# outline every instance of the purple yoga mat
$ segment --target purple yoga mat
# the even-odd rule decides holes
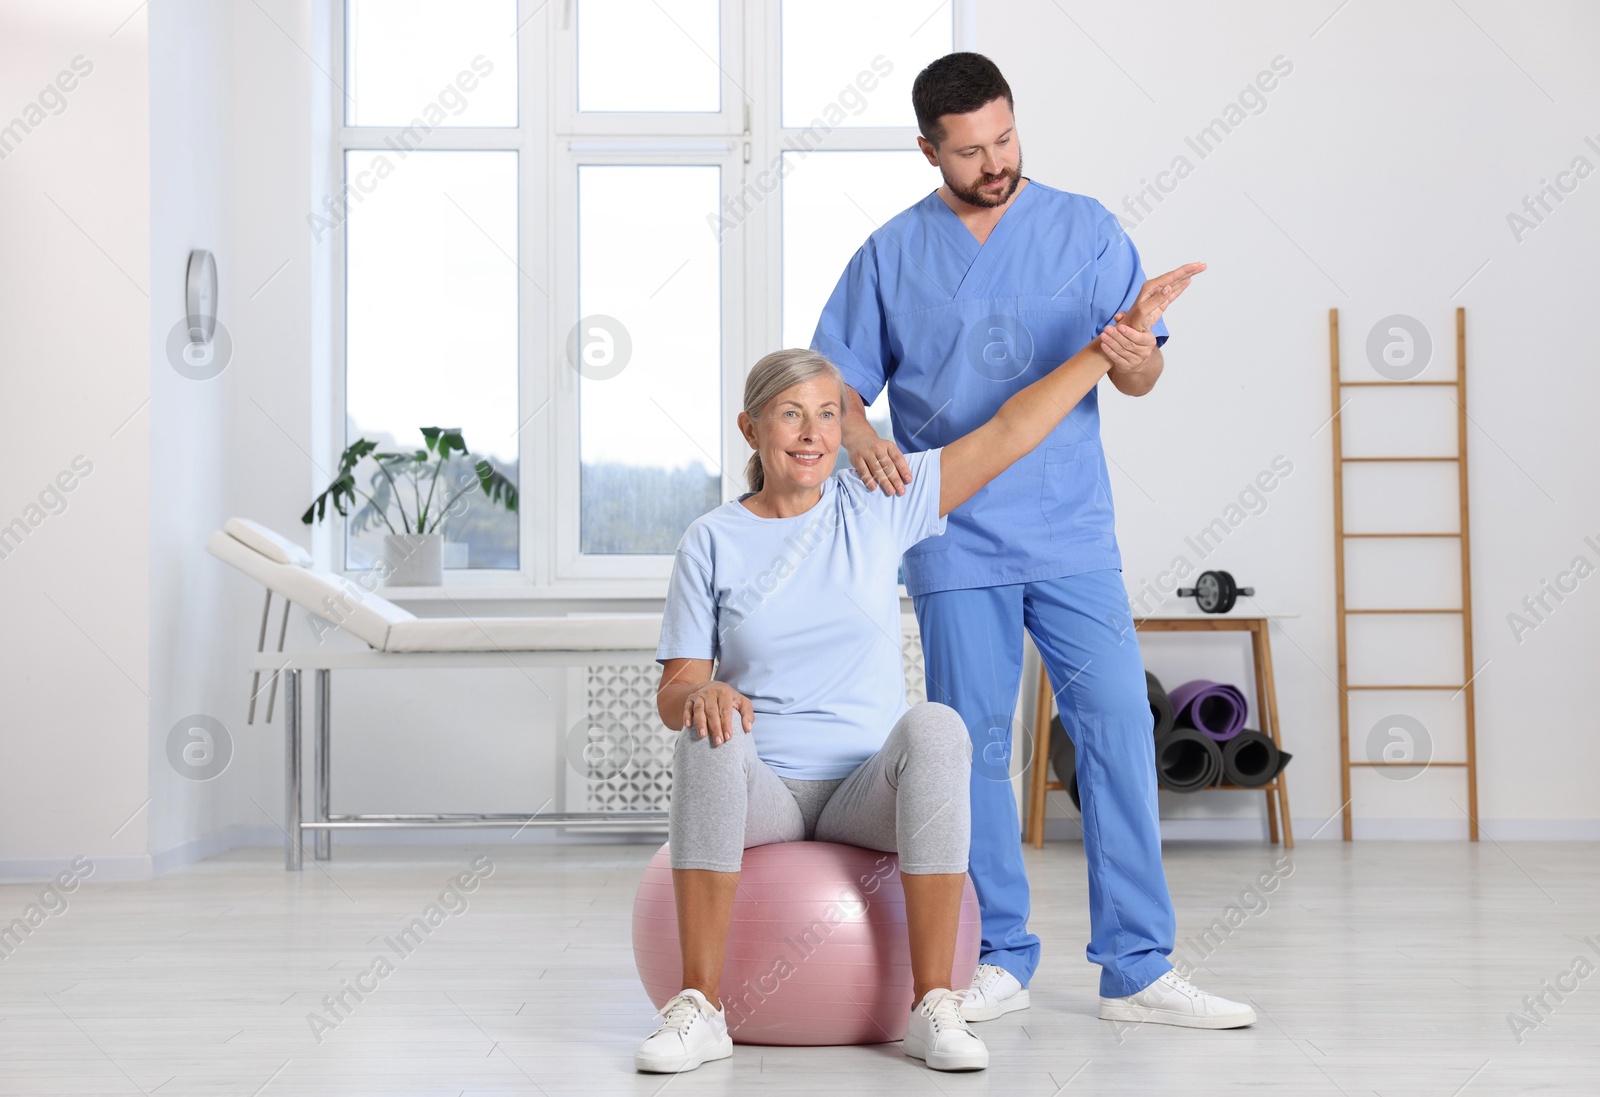
[[[1174,709],[1177,725],[1196,728],[1212,739],[1219,742],[1231,739],[1243,730],[1247,716],[1247,706],[1243,693],[1238,687],[1206,680],[1194,680],[1185,683],[1172,690],[1169,695]]]

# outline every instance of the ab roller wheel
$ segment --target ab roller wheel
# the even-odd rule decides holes
[[[1196,586],[1189,588],[1179,588],[1175,593],[1180,597],[1194,596],[1201,610],[1208,613],[1224,614],[1235,606],[1238,595],[1253,596],[1255,592],[1253,587],[1238,587],[1232,575],[1226,571],[1218,570],[1202,572],[1196,582]]]

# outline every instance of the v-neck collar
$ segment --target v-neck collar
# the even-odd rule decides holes
[[[969,251],[976,252],[984,250],[1000,235],[1009,231],[1009,227],[1016,219],[1012,215],[1025,196],[1039,184],[1029,178],[1027,185],[1021,188],[1014,195],[1011,203],[995,224],[984,242],[980,243],[971,230],[939,194],[937,188],[928,196],[946,215],[944,222],[946,226],[958,240],[964,240]]]
[[[983,297],[992,275],[1002,266],[1014,225],[1027,214],[1017,212],[1020,204],[1034,201],[1026,196],[1039,185],[1032,180],[1014,196],[1011,204],[996,223],[984,243],[979,244],[975,236],[935,190],[927,200],[937,204],[946,216],[933,215],[935,220],[945,226],[946,237],[966,261],[967,267],[951,296],[953,300]]]

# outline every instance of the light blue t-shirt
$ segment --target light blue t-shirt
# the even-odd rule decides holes
[[[945,446],[990,420],[1004,401],[1078,352],[1136,298],[1145,278],[1137,250],[1115,217],[1096,200],[1029,181],[981,244],[935,191],[876,230],[850,260],[819,320],[811,345],[836,364],[849,384],[869,403],[887,386],[894,437],[902,450]],[[1091,390],[1045,440],[949,515],[949,535],[919,544],[904,560],[905,583],[912,596],[952,589],[1010,585],[1120,566],[1107,464],[1100,440],[1097,390]],[[1152,326],[1158,346],[1167,340],[1165,321]]]
[[[657,659],[716,659],[715,676],[752,700],[755,750],[780,776],[802,780],[842,779],[875,754],[907,707],[905,693],[897,574],[903,552],[916,542],[945,532],[946,520],[939,516],[940,449],[907,455],[914,481],[902,497],[866,489],[853,469],[842,469],[822,483],[820,501],[805,513],[788,518],[760,518],[736,499],[692,522],[678,546],[666,600]]]

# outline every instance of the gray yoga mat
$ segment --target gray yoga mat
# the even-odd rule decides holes
[[[1155,741],[1155,754],[1158,785],[1174,792],[1193,792],[1216,783],[1222,775],[1222,749],[1219,744],[1200,730],[1179,726]]]
[[[1267,735],[1252,729],[1245,729],[1222,745],[1223,780],[1244,787],[1258,787],[1269,783],[1280,774],[1292,755],[1279,749]]]
[[[1058,715],[1052,719],[1050,727],[1051,742],[1050,749],[1050,761],[1058,779],[1063,783],[1075,807],[1081,812],[1080,796],[1075,766],[1075,748]]]
[[[1159,738],[1171,731],[1175,725],[1175,711],[1169,695],[1157,677],[1146,670],[1147,692],[1153,719],[1153,735]]]

